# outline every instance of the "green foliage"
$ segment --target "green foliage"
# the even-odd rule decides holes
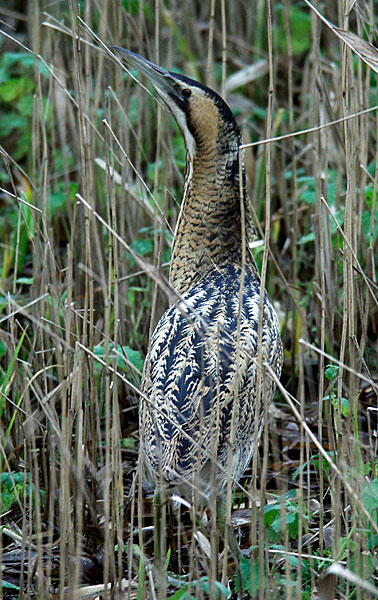
[[[136,442],[135,438],[129,437],[128,438],[124,438],[120,440],[120,445],[122,449],[135,450],[136,450]]]
[[[127,346],[121,346],[119,343],[116,348],[114,343],[109,343],[108,348],[108,354],[105,354],[105,346],[102,344],[96,346],[94,350],[95,355],[111,365],[116,357],[117,366],[121,371],[128,372],[132,366],[134,373],[142,371],[144,362],[140,352],[136,350],[134,350]],[[99,372],[103,369],[101,363],[95,363],[96,368]]]
[[[302,510],[302,519],[309,519],[308,515],[304,512],[303,508],[293,498],[296,493],[294,490],[287,493],[284,498],[278,498],[273,502],[266,505],[264,511],[264,523],[266,527],[269,541],[277,543],[281,540],[284,532],[288,531],[290,538],[294,540],[298,538],[299,518],[300,511]]]
[[[29,53],[15,52],[5,52],[0,55],[0,142],[11,155],[16,162],[27,161],[32,158],[32,124],[35,101],[34,97],[36,90],[35,78],[36,64],[44,77],[48,74],[48,70]],[[0,238],[3,242],[3,252],[0,275],[2,285],[7,276],[11,273],[12,267],[18,274],[22,269],[26,258],[30,257],[30,242],[34,236],[34,216],[32,210],[27,204],[21,203],[6,197],[0,216]],[[3,186],[9,182],[9,173],[3,160],[0,164],[0,182]],[[26,191],[19,193],[28,203],[32,203],[29,185],[25,180]],[[17,265],[13,265],[16,253],[17,246]],[[46,101],[44,107],[45,113],[48,105]],[[47,118],[46,123],[48,128],[50,122]]]
[[[325,369],[324,373],[326,378],[330,381],[334,381],[337,377],[339,371],[339,367],[335,365],[331,364],[325,367]]]
[[[326,377],[332,384],[331,392],[322,399],[326,402],[330,402],[332,406],[334,413],[334,423],[336,431],[338,427],[338,421],[337,416],[340,411],[340,415],[344,418],[349,417],[351,413],[350,404],[348,399],[343,397],[340,398],[340,404],[338,399],[337,392],[336,381],[338,376],[339,370],[339,366],[335,365],[327,365],[324,372]]]
[[[373,481],[366,481],[364,487],[364,492],[363,497],[366,510],[371,514],[375,514],[377,520],[377,516],[375,512],[378,508],[378,479],[374,479]]]
[[[57,189],[50,194],[49,199],[49,203],[50,217],[54,218],[59,211],[63,211],[67,204],[67,191],[69,199],[73,202],[78,191],[78,186],[76,182],[70,182],[69,186],[69,190],[67,190],[64,181],[58,183]]]
[[[16,141],[15,149],[11,156],[17,161],[21,160],[31,149],[31,120],[34,105],[33,94],[35,90],[34,73],[36,61],[35,57],[29,53],[11,52],[0,53],[0,141],[2,138],[9,143],[9,136],[12,136],[12,142]],[[40,71],[43,76],[48,73],[43,64],[39,63]],[[7,175],[3,171],[1,178],[3,182]]]
[[[137,252],[140,256],[152,258],[154,251],[154,245],[155,231],[154,227],[148,226],[150,227],[143,227],[138,231],[139,237],[131,243],[131,248]],[[165,230],[164,235],[168,247],[162,252],[161,263],[169,262],[170,258],[172,238],[171,234]],[[135,260],[128,254],[128,260],[131,267],[135,267]],[[157,233],[160,238],[161,232],[161,228],[159,228]]]
[[[123,0],[123,5],[126,12],[131,14],[135,16],[136,15],[137,15],[139,10],[140,0]],[[143,4],[143,11],[146,17],[153,18],[153,12],[148,4],[144,3]]]
[[[240,574],[241,588],[244,594],[253,599],[261,598],[264,591],[268,591],[273,580],[276,588],[282,590],[286,594],[288,588],[295,589],[297,582],[298,557],[293,555],[287,554],[285,560],[289,563],[292,570],[292,578],[288,581],[286,574],[284,563],[281,564],[282,569],[279,567],[271,569],[268,576],[266,569],[266,562],[262,563],[257,559],[242,557],[240,561]],[[311,577],[314,567],[321,566],[320,562],[313,563],[302,557],[302,580],[301,578],[302,587],[301,600],[310,600],[311,596]],[[285,545],[271,544],[268,550],[277,550],[281,552],[285,555]],[[234,583],[236,591],[240,591],[239,575],[235,574]],[[278,598],[287,598],[283,595],[279,595]]]
[[[349,548],[350,554],[348,565],[351,571],[352,571],[364,579],[367,580],[373,575],[378,565],[378,559],[377,554],[361,553],[361,548],[357,545],[350,542]],[[354,544],[355,548],[352,548]]]
[[[196,590],[201,591],[207,594],[212,594],[210,597],[215,600],[220,600],[223,598],[227,599],[231,597],[230,591],[223,585],[217,581],[210,583],[207,576],[202,577],[198,580],[191,581],[190,586],[185,577],[178,578],[177,576],[168,574],[168,579],[169,583],[176,587],[180,588],[173,596],[169,596],[168,600],[193,600],[197,597]],[[191,595],[190,589],[195,595]]]
[[[150,237],[146,239],[137,239],[133,244],[133,248],[139,255],[144,256],[145,256],[152,253],[154,245],[153,246],[153,241]]]
[[[339,546],[338,555],[333,557],[329,551],[329,558],[334,558],[334,560],[343,560],[347,561],[348,568],[367,581],[373,575],[375,570],[378,565],[377,550],[378,546],[378,535],[373,528],[371,523],[365,520],[365,528],[359,530],[359,537],[358,542],[354,536],[354,528],[352,527],[348,536],[340,538],[338,546]],[[362,464],[360,469],[353,473],[357,481],[362,479],[362,487],[359,496],[367,512],[374,517],[376,524],[378,520],[378,479],[376,478],[370,481],[365,479],[365,474],[372,471],[372,467],[370,463],[366,465]],[[311,458],[311,463],[318,471],[321,467],[324,473],[329,475],[330,469],[328,462],[317,454]],[[302,579],[306,581],[306,565],[308,561],[302,561],[303,572]],[[300,469],[298,467],[293,476],[293,480],[298,476]],[[338,373],[330,371],[329,376],[333,378]],[[330,453],[333,460],[337,459],[333,453]],[[300,468],[304,469],[307,465],[307,462]]]
[[[259,561],[254,561],[248,558],[242,557],[240,560],[240,575],[242,587],[242,591],[240,589],[239,577],[235,576],[235,588],[237,592],[243,591],[244,592],[248,593],[251,598],[258,598],[260,593],[260,565]],[[264,571],[263,579],[265,588],[266,580],[266,576]]]
[[[334,208],[333,213],[339,225],[342,227],[344,223],[344,213],[343,206],[337,209],[336,210],[337,198],[337,193],[338,173],[330,169],[327,173],[327,197],[326,199],[329,206]],[[316,202],[315,178],[312,176],[297,176],[297,182],[299,189],[298,201],[313,206]],[[315,234],[313,230],[308,233],[303,235],[298,241],[299,244],[303,244],[315,241]],[[334,219],[329,215],[328,217],[331,236],[334,237],[338,230]],[[289,178],[293,175],[291,173],[287,175]]]
[[[32,80],[27,77],[17,77],[9,80],[0,85],[0,100],[5,103],[15,103],[21,114],[24,113],[29,116],[31,115],[30,104],[30,93],[34,88],[34,84]],[[25,111],[25,105],[27,106],[27,110]],[[24,110],[20,110],[20,109],[24,108]]]
[[[185,168],[186,162],[186,150],[184,140],[176,122],[172,120],[172,128],[174,133],[173,138],[173,145],[174,155],[173,159],[178,169],[182,172]],[[147,178],[150,182],[152,186],[153,182],[154,184],[156,167],[156,162],[153,161],[148,164],[147,171]],[[160,177],[166,165],[160,159],[158,166],[159,177]],[[162,204],[164,197],[162,196],[160,204]],[[174,190],[172,194],[175,194]]]
[[[13,203],[5,208],[0,217],[0,236],[7,243],[4,245],[2,267],[0,272],[1,282],[10,274],[12,268],[16,268],[18,274],[21,270],[28,255],[28,243],[34,236],[34,223],[32,210],[27,204],[19,202],[19,204]],[[13,263],[17,252],[17,266]]]
[[[342,417],[349,417],[351,413],[350,407],[349,400],[343,397],[340,400],[340,410]],[[325,395],[324,400],[331,400],[334,411],[339,411],[339,407],[337,398],[335,394],[330,395],[332,396],[326,396]]]
[[[130,343],[133,345],[143,345],[144,341],[140,333],[141,330],[140,325],[151,305],[152,289],[152,279],[145,275],[131,276],[127,290],[128,296],[128,305],[130,312],[130,319],[132,326],[130,333]],[[138,232],[138,237],[131,243],[131,247],[140,255],[154,262],[155,244],[155,228],[150,226],[141,228]],[[170,261],[172,237],[170,232],[164,231],[165,247],[160,258],[160,264],[163,265]],[[135,261],[131,255],[126,255],[129,264],[132,269],[137,269]],[[160,244],[161,228],[157,230],[158,244]]]
[[[290,35],[293,54],[295,56],[301,55],[310,49],[311,43],[311,17],[308,11],[305,12],[302,7],[291,5],[289,9],[289,17]],[[278,16],[278,20],[279,26],[277,31],[278,43],[280,52],[285,53],[287,52],[287,47],[286,34],[284,20],[284,10],[282,4],[280,3],[276,5],[276,9]]]
[[[15,350],[6,370],[7,371],[0,370],[0,419],[2,416],[2,412],[4,404],[4,399],[7,395],[8,391],[11,381],[16,361],[19,355],[26,334],[27,328],[22,333],[22,334]],[[5,356],[6,351],[4,351]]]
[[[5,589],[16,591],[19,591],[20,589],[21,588],[9,582],[2,580],[1,582],[1,586],[4,590]]]
[[[8,299],[4,296],[0,296],[0,316],[2,313],[8,305],[9,304]],[[5,346],[3,342],[1,342],[3,348],[5,349]],[[5,355],[5,350],[4,353]]]
[[[363,211],[361,221],[362,228],[366,243],[369,243],[371,231],[373,235],[373,244],[378,239],[378,203],[376,203],[374,213],[372,214],[374,190],[374,184],[370,183],[365,189],[364,195],[367,208]],[[332,209],[333,215],[341,228],[344,223],[344,206],[341,198],[337,198],[338,190],[338,173],[330,169],[327,173],[327,195],[326,199],[328,204]],[[304,176],[297,177],[297,183],[299,187],[299,202],[310,205],[314,205],[316,201],[315,178],[312,176]],[[336,236],[338,229],[334,220],[329,214],[329,227],[331,236],[336,247]],[[303,235],[298,241],[299,245],[315,241],[315,234],[313,230],[308,233]],[[287,177],[289,180],[292,176],[292,172],[288,172]],[[342,189],[345,190],[345,184],[342,182]]]
[[[264,507],[264,524],[265,528],[264,537],[268,540],[269,548],[284,551],[287,547],[287,533],[290,540],[294,541],[298,540],[300,517],[304,526],[311,517],[305,507],[296,500],[296,490],[291,490],[282,497],[277,497]],[[266,589],[269,585],[265,562],[262,564],[254,558],[242,557],[240,561],[240,578],[243,592],[247,593],[252,598],[259,598],[262,592],[261,585]],[[289,586],[294,588],[296,584],[296,577],[294,572],[292,581],[286,581],[281,572],[277,570],[270,573],[270,577],[274,578],[277,586],[285,590]],[[295,572],[298,566],[298,557],[288,555],[287,559]],[[235,574],[234,581],[236,591],[240,591],[239,575]],[[304,584],[311,579],[309,571],[307,580],[302,574],[302,580]],[[285,541],[285,546],[280,542]]]
[[[347,537],[342,537],[339,542],[339,553],[336,560],[347,560],[349,569],[367,581],[373,575],[378,565],[378,556],[377,552],[378,546],[378,536],[370,522],[365,521],[365,529],[359,529],[359,541],[352,537],[353,528]],[[377,512],[378,508],[378,479],[363,482],[363,489],[360,497],[366,510],[374,519],[376,524],[378,520]]]
[[[376,458],[375,462],[371,463],[371,461],[367,461],[364,465],[364,475],[371,475],[375,478],[378,477],[378,458]]]
[[[299,475],[301,471],[307,469],[311,466],[319,472],[321,468],[324,474],[329,475],[330,471],[330,467],[329,463],[323,455],[321,457],[318,452],[311,457],[310,461],[304,463],[299,467],[295,470],[292,476],[292,480],[295,481]],[[337,453],[331,452],[327,452],[327,455],[333,460],[335,460],[335,455],[337,458]]]
[[[1,509],[3,512],[7,511],[17,502],[21,503],[30,497],[32,497],[33,505],[35,504],[35,485],[29,483],[30,479],[30,473],[14,472],[10,473],[6,472],[1,474],[0,478],[1,484]],[[44,499],[45,495],[44,491],[40,491],[40,497],[42,505],[44,504]]]

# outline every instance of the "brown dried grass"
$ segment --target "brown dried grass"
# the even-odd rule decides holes
[[[310,42],[301,55],[294,46],[298,38],[289,15],[298,2],[283,1],[283,23],[274,4],[247,1],[171,4],[137,3],[131,13],[117,0],[100,4],[84,2],[79,16],[76,3],[52,4],[34,0],[29,6],[25,46],[37,53],[50,72],[44,79],[36,65],[32,148],[25,164],[17,166],[5,146],[4,165],[13,176],[6,198],[16,206],[27,199],[33,227],[28,236],[33,282],[30,291],[17,281],[17,270],[11,267],[1,284],[9,305],[1,316],[1,338],[6,345],[5,372],[25,331],[22,348],[2,393],[2,472],[29,474],[35,496],[20,495],[18,504],[2,517],[4,579],[19,584],[21,597],[85,597],[166,598],[175,592],[170,579],[157,591],[151,573],[151,500],[138,494],[137,453],[120,442],[125,438],[137,440],[138,374],[130,363],[122,370],[111,348],[124,345],[145,354],[152,328],[168,303],[163,280],[152,266],[130,260],[129,250],[148,237],[155,243],[147,261],[167,273],[163,256],[168,244],[164,231],[173,232],[183,183],[178,134],[168,114],[111,60],[101,44],[119,44],[226,91],[229,75],[261,59],[267,59],[268,73],[227,96],[232,107],[239,107],[238,119],[244,134],[251,200],[267,242],[259,258],[268,291],[280,314],[285,352],[285,366],[276,406],[247,480],[244,499],[234,502],[233,516],[243,518],[238,537],[260,568],[260,598],[301,598],[310,588],[314,597],[365,597],[360,583],[353,589],[344,572],[317,596],[317,575],[330,564],[341,563],[367,581],[369,573],[368,535],[377,533],[376,512],[368,512],[364,497],[367,481],[376,478],[377,380],[377,299],[376,266],[377,242],[373,235],[377,180],[377,116],[376,83],[353,37],[351,44],[361,57],[345,46],[310,7],[303,9],[311,18]],[[190,537],[184,508],[174,518],[170,533],[183,536],[171,558],[177,574],[189,571],[193,597],[207,597],[201,587],[192,583],[205,575],[215,580],[204,530]],[[264,517],[265,503],[296,489],[298,536],[294,541],[285,527],[280,538],[281,549],[273,549]],[[338,26],[373,41],[376,37],[374,2],[357,2],[350,9],[338,0]],[[339,365],[334,387],[334,408],[326,397],[333,393],[323,371],[328,363]],[[59,190],[66,192],[66,206],[52,216],[50,195]],[[316,453],[327,461],[328,468],[313,468]],[[349,400],[350,417],[341,416],[342,398]],[[371,211],[371,236],[366,235],[366,211]],[[313,231],[315,240],[302,244],[303,237]],[[304,201],[306,189],[312,193],[312,203]],[[223,583],[228,584],[230,574],[223,568]],[[336,233],[331,229],[332,218],[339,222]],[[13,559],[16,574],[6,573]],[[72,184],[78,186],[75,199],[69,189]],[[95,354],[101,345],[104,362]],[[282,519],[290,505],[282,503]],[[8,438],[5,430],[15,418]],[[372,205],[365,201],[368,187]]]

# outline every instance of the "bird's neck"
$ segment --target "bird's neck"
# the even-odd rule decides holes
[[[248,248],[248,241],[252,228],[245,183],[240,187],[240,157],[239,151],[240,137],[220,127],[217,135],[213,137],[211,143],[198,137],[191,153],[187,143],[188,152],[185,179],[184,196],[177,225],[173,247],[169,281],[178,293],[183,294],[201,277],[211,268],[231,263],[242,264],[242,232],[245,232],[246,262],[255,268],[254,260]],[[241,171],[244,180],[244,165]],[[244,218],[245,227],[241,226]],[[241,200],[241,188],[243,191]]]

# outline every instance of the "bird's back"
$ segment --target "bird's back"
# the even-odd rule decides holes
[[[149,359],[146,363],[143,379],[143,391],[148,400],[142,401],[141,420],[142,444],[147,478],[152,485],[157,485],[162,475],[167,482],[182,489],[181,482],[196,484],[207,495],[215,484],[218,496],[226,489],[232,423],[234,419],[234,429],[232,445],[232,476],[237,481],[244,471],[251,457],[255,443],[255,432],[260,430],[260,421],[255,429],[257,396],[256,391],[257,367],[256,363],[260,298],[260,282],[253,269],[246,266],[243,277],[241,267],[234,264],[211,269],[184,295],[179,305],[172,305],[163,315],[157,326],[152,339]],[[262,356],[280,376],[282,353],[278,320],[268,298],[264,292],[262,328]],[[272,396],[275,385],[266,377],[262,386],[262,393]]]

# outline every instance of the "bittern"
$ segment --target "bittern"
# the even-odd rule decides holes
[[[257,377],[264,361],[280,376],[283,355],[278,318],[261,284],[257,267],[248,243],[253,231],[253,226],[247,193],[243,158],[240,151],[241,133],[229,107],[216,92],[186,76],[168,71],[128,50],[116,48],[128,64],[140,70],[153,85],[158,95],[176,120],[185,140],[186,150],[186,166],[183,199],[174,237],[170,270],[170,282],[180,299],[166,310],[155,329],[143,372],[140,411],[140,443],[146,480],[155,488],[156,514],[159,519],[159,490],[163,484],[191,501],[196,494],[200,501],[208,501],[214,494],[224,520],[224,503],[229,477],[237,483],[249,463],[258,443],[263,423],[262,401],[270,402],[276,385],[264,370]]]

